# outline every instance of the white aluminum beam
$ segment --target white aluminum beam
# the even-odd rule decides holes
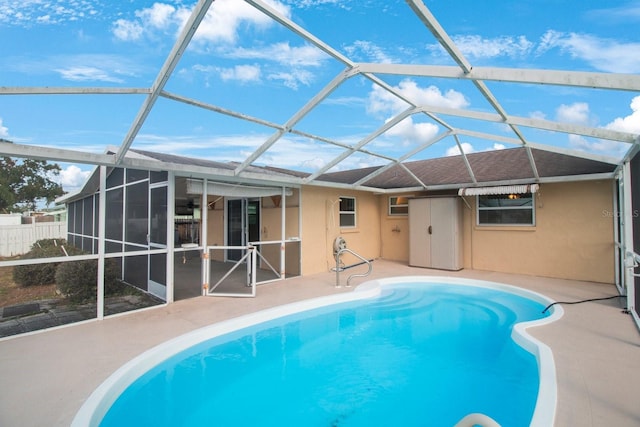
[[[421,1],[411,0],[406,0],[407,3],[418,17],[432,33],[444,48],[465,73],[469,73],[473,67],[471,65],[466,59],[436,19]]]
[[[309,181],[314,179],[345,159],[365,145],[381,135],[415,112],[415,108],[409,108],[394,117],[369,135],[364,138],[353,147],[349,147],[349,149],[329,162],[323,167],[308,177],[305,181]]]
[[[473,182],[476,184],[477,180],[474,173],[467,156],[463,149],[462,144],[461,144],[459,139],[458,134],[454,134],[453,136],[460,152],[468,172],[470,177],[471,177]]]
[[[90,87],[0,87],[0,95],[85,95],[89,94],[100,95],[109,95],[114,94],[118,95],[123,94],[150,94],[150,89],[146,88],[122,88]]]
[[[563,123],[552,121],[514,116],[508,116],[505,120],[499,114],[435,106],[429,106],[421,106],[420,108],[425,111],[474,119],[483,121],[516,125],[539,129],[547,130],[556,132],[579,135],[628,143],[633,143],[639,137],[634,134],[601,128],[597,128],[568,123]]]
[[[438,135],[421,145],[415,148],[399,158],[397,162],[388,164],[380,168],[357,181],[354,185],[359,185],[369,180],[382,173],[396,164],[401,164],[405,160],[420,152],[439,141],[452,134],[452,131],[447,131]],[[421,182],[420,180],[417,181]]]
[[[295,23],[279,13],[264,2],[260,0],[244,0],[248,3],[299,36],[311,43],[335,59],[341,62],[349,68],[353,68],[354,64],[353,62],[339,52],[310,33]]]
[[[472,66],[466,59],[445,31],[440,25],[422,1],[411,0],[407,0],[407,2],[421,20],[429,29],[436,38],[453,59],[462,69],[465,74],[469,74],[472,70]],[[474,80],[473,83],[483,96],[500,116],[506,120],[508,116],[506,112],[482,80]],[[527,147],[527,155],[533,172],[535,177],[539,177],[536,164],[530,150]],[[514,124],[508,124],[512,130],[525,145],[527,141],[524,136]],[[470,176],[474,177],[472,171]]]
[[[293,129],[289,133],[319,141],[346,149],[352,149],[353,147],[349,144],[331,140],[330,139],[311,134],[301,131]],[[373,152],[360,147],[357,151],[368,155],[390,161],[395,161],[396,159],[390,156],[379,153]]]
[[[357,69],[362,73],[368,73],[413,76],[475,80],[552,85],[628,91],[640,91],[640,74],[623,74],[551,70],[484,67],[474,67],[469,73],[465,73],[456,66],[447,66],[408,64],[371,63],[357,63]]]
[[[286,130],[283,125],[271,122],[245,114],[231,110],[226,109],[215,105],[165,91],[162,91],[160,96],[200,108],[246,121],[274,129],[281,130]],[[289,133],[327,143],[347,149],[352,149],[350,145],[295,129],[290,129]],[[396,160],[388,156],[378,153],[374,153],[361,148],[356,151],[387,160]]]
[[[237,167],[235,173],[239,174],[250,165],[276,142],[277,142],[284,133],[287,132],[297,123],[335,90],[340,84],[353,75],[353,69],[347,69],[340,73],[327,85],[311,99],[287,121],[285,125],[275,133],[264,143],[250,155],[245,160],[241,165]]]
[[[619,163],[618,159],[607,156],[594,154],[588,152],[563,148],[547,144],[543,144],[529,141],[527,145],[532,148],[562,154],[615,165]],[[521,141],[515,138],[508,137],[463,129],[456,129],[454,133],[491,141],[502,142],[519,146],[522,146]]]
[[[200,0],[194,8],[189,18],[185,24],[178,38],[155,80],[148,95],[140,109],[121,145],[116,155],[116,162],[121,162],[129,149],[160,94],[178,63],[201,22],[208,10],[211,4],[215,0]]]
[[[113,155],[105,154],[97,154],[88,152],[39,146],[18,144],[6,142],[0,142],[0,155],[11,157],[36,159],[48,161],[49,160],[60,161],[72,163],[98,165],[113,165],[115,160]]]
[[[172,100],[221,114],[243,120],[275,129],[284,130],[282,125],[258,118],[242,113],[230,110],[208,103],[191,98],[172,93],[165,91],[161,91],[160,96]]]

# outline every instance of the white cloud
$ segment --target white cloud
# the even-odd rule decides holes
[[[92,171],[84,171],[77,166],[71,165],[61,170],[58,176],[56,181],[61,185],[65,191],[69,192],[73,192],[79,190],[81,186],[85,183]]]
[[[609,140],[591,139],[576,135],[568,135],[569,145],[573,148],[584,151],[602,154],[617,158],[623,155],[630,146],[627,143]],[[635,134],[640,134],[640,96],[636,96],[631,100],[630,105],[631,113],[626,116],[616,118],[609,123],[602,127],[606,129]],[[591,116],[588,104],[579,102],[569,105],[561,105],[556,112],[558,121],[587,125],[595,125],[595,119]]]
[[[598,153],[614,157],[620,157],[627,151],[630,146],[628,143],[608,140],[593,139],[588,139],[582,136],[574,135],[568,135],[569,145],[574,148],[579,150]],[[617,118],[604,126],[604,128],[617,131],[635,134],[640,134],[640,96],[635,96],[630,103],[631,113],[626,116]],[[576,103],[569,106],[563,105],[557,110],[559,118],[564,121],[581,124],[588,124],[593,121],[589,116],[589,108],[587,104],[583,103]]]
[[[322,50],[310,45],[305,45],[298,47],[293,47],[287,42],[282,42],[267,46],[261,46],[257,48],[241,48],[235,49],[227,53],[225,56],[236,59],[258,59],[272,61],[282,65],[293,66],[320,66],[328,57]]]
[[[135,76],[140,72],[142,65],[134,62],[128,58],[112,55],[91,54],[87,55],[77,55],[73,56],[67,55],[58,56],[50,58],[49,63],[55,67],[54,71],[58,72],[63,79],[74,81],[96,81],[116,83],[124,82],[125,77]],[[35,64],[31,67],[32,71],[36,71],[40,68],[47,69],[47,63]]]
[[[532,51],[534,43],[530,41],[524,36],[501,36],[493,38],[485,38],[478,35],[467,35],[465,36],[454,36],[453,40],[464,55],[470,58],[520,57],[524,57]]]
[[[632,111],[630,115],[623,117],[614,119],[613,121],[605,126],[605,128],[618,131],[632,133],[636,134],[640,134],[640,96],[636,96],[631,100],[630,106]]]
[[[274,24],[274,21],[258,10],[244,2],[239,2],[235,0],[218,0],[213,3],[194,37],[195,41],[225,41],[230,42],[235,41],[238,27],[245,22],[260,27],[265,27]],[[268,0],[264,2],[286,17],[290,17],[290,8],[282,3],[272,0]]]
[[[348,10],[351,10],[351,5],[343,0],[287,0],[288,2],[294,5],[299,8],[316,8],[325,5],[329,5],[337,7]]]
[[[475,150],[472,144],[466,142],[462,142],[459,147],[457,144],[447,149],[445,155],[448,156],[454,156],[459,155],[461,154],[460,150],[460,146],[465,154],[473,153]]]
[[[603,154],[613,157],[621,157],[630,146],[627,144],[622,142],[607,140],[595,140],[591,141],[582,136],[570,134],[568,137],[570,146],[578,150]]]
[[[239,65],[232,68],[224,68],[219,70],[220,75],[222,79],[226,81],[230,80],[234,80],[244,82],[260,81],[261,71],[259,65]]]
[[[7,25],[21,26],[30,27],[35,23],[43,25],[55,25],[90,17],[98,16],[100,12],[95,8],[99,3],[92,0],[75,0],[70,2],[50,1],[18,0],[2,0],[0,3],[0,23]]]
[[[352,60],[361,61],[383,63],[393,63],[398,61],[389,56],[381,47],[370,41],[356,40],[350,45],[344,48],[346,53]]]
[[[0,118],[0,138],[8,138],[9,134],[8,128],[4,126],[3,125],[3,120],[4,119]]]
[[[600,38],[589,34],[564,33],[551,30],[543,35],[536,51],[537,55],[558,47],[562,52],[566,52],[574,58],[582,59],[598,70],[619,73],[640,73],[640,56],[630,53],[640,51],[640,43],[624,43],[616,40]]]
[[[112,31],[116,38],[125,41],[133,41],[137,40],[141,38],[144,30],[143,26],[137,22],[128,21],[123,19],[119,19],[114,22]]]
[[[607,140],[589,140],[581,136],[573,135],[569,135],[569,144],[574,148],[581,150],[600,153],[614,157],[621,157],[630,147],[629,143]],[[640,134],[640,96],[635,96],[630,103],[631,113],[627,116],[617,118],[604,126],[604,128],[617,131],[635,134]]]
[[[400,137],[405,144],[414,143],[423,143],[428,141],[436,135],[438,131],[438,126],[432,123],[414,123],[412,117],[408,117],[387,131],[385,135],[395,137]]]
[[[590,34],[569,33],[553,30],[547,30],[537,42],[529,40],[524,36],[505,35],[489,38],[476,35],[451,36],[461,52],[467,57],[471,59],[496,58],[500,57],[515,58],[525,58],[531,55],[541,55],[553,49],[558,49],[562,53],[567,54],[573,58],[582,60],[596,69],[601,71],[621,73],[640,73],[640,56],[630,53],[640,51],[640,43],[634,42],[623,42],[612,39],[603,38]],[[427,46],[428,50],[437,55],[448,55],[438,42]]]
[[[553,30],[549,30],[541,36],[540,41],[535,51],[535,55],[540,55],[545,53],[549,50],[557,46],[561,45],[561,42],[564,36],[563,33]]]
[[[256,162],[258,164],[263,164],[299,170],[314,171],[325,166],[338,155],[338,151],[330,149],[323,149],[326,144],[314,143],[306,138],[293,136],[290,135],[282,138],[261,156]],[[248,152],[247,155],[252,154]]]
[[[270,73],[267,77],[269,80],[280,81],[287,87],[291,89],[297,90],[300,84],[306,85],[310,84],[314,77],[312,73],[306,70],[302,69],[294,69],[288,72],[278,72]]]
[[[582,102],[577,102],[569,105],[561,104],[556,110],[556,119],[561,122],[585,125],[588,125],[590,121],[590,115],[589,104]]]
[[[417,105],[445,106],[451,108],[461,108],[468,105],[468,102],[462,93],[452,90],[443,93],[435,85],[424,88],[419,87],[413,80],[405,79],[395,87],[397,91]],[[369,114],[376,116],[384,117],[388,120],[410,106],[406,102],[377,85],[373,85],[368,100],[366,109]],[[439,130],[438,126],[432,123],[415,123],[412,117],[407,117],[384,134],[393,137],[400,137],[405,144],[425,142],[434,137]]]
[[[457,144],[448,148],[445,153],[446,156],[452,156],[461,155],[460,150]],[[464,153],[467,154],[473,153],[476,151],[474,147],[470,143],[466,142],[462,142],[460,145]],[[506,146],[502,144],[498,143],[494,143],[491,147],[481,151],[487,151],[502,150],[506,148]]]
[[[452,108],[463,108],[469,105],[469,103],[463,94],[454,90],[449,90],[444,93],[437,87],[432,85],[425,88],[419,87],[416,82],[410,79],[404,79],[399,85],[395,87],[402,95],[413,102],[417,105],[438,106],[442,106]],[[372,114],[396,114],[408,108],[408,104],[396,96],[377,85],[373,85],[373,89],[369,94],[369,102],[367,107],[367,111]]]
[[[174,18],[176,10],[173,6],[167,4],[155,3],[152,7],[136,11],[135,14],[141,21],[155,28],[161,29],[165,29],[174,24],[176,19]]]
[[[85,66],[74,66],[64,69],[56,69],[55,71],[59,73],[63,79],[73,81],[99,81],[117,83],[123,82],[122,79],[109,74],[109,72],[95,67]]]
[[[546,119],[546,115],[544,112],[540,111],[534,111],[530,113],[529,116],[534,119],[544,120]]]
[[[258,10],[245,2],[233,0],[217,0],[212,4],[195,33],[193,40],[200,43],[217,42],[225,42],[232,43],[236,41],[238,28],[244,24],[250,24],[257,27],[265,27],[274,24],[274,21]],[[136,10],[134,19],[119,19],[113,23],[113,34],[119,39],[126,41],[135,41],[147,37],[151,37],[157,32],[179,32],[185,24],[191,15],[193,9],[182,6],[177,8],[167,3],[155,3],[152,7]],[[272,0],[266,0],[267,4],[285,16],[290,16],[290,8],[282,3]]]

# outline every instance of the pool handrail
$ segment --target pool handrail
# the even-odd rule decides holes
[[[335,253],[336,265],[335,269],[336,273],[336,283],[335,287],[337,288],[341,287],[340,283],[340,279],[339,275],[341,271],[354,266],[364,263],[368,265],[368,271],[365,273],[359,273],[353,274],[348,277],[346,286],[350,288],[350,282],[352,278],[357,277],[365,277],[369,275],[372,271],[372,260],[368,260],[357,253],[345,247],[342,247]],[[343,252],[347,252],[360,259],[363,263],[359,263],[348,266],[342,267],[340,265],[340,257]]]
[[[494,419],[487,415],[480,413],[470,413],[461,419],[454,427],[472,427],[476,426],[487,427],[502,427]]]

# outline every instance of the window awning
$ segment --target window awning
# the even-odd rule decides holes
[[[491,195],[514,194],[536,193],[539,188],[539,184],[528,184],[524,185],[497,186],[489,187],[482,187],[460,188],[458,192],[459,196]]]
[[[207,184],[207,193],[210,195],[214,195],[232,197],[265,197],[269,196],[282,195],[282,187],[251,186],[239,184],[231,184],[209,181]],[[187,179],[187,194],[202,194],[203,188],[203,180]],[[285,196],[291,196],[293,191],[289,188],[285,188]]]

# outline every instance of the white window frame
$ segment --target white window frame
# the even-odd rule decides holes
[[[408,210],[409,206],[408,201],[413,195],[401,196],[389,196],[388,203],[388,216],[408,216]],[[393,212],[394,208],[406,208],[406,212]],[[404,199],[406,203],[398,203],[398,199]],[[395,199],[395,203],[393,203],[392,199]]]
[[[357,225],[357,201],[355,197],[349,196],[340,196],[339,213],[339,223],[341,228],[355,228]],[[350,199],[353,200],[353,210],[342,210],[342,200]],[[353,217],[353,224],[344,225],[342,220],[344,216],[348,215]]]
[[[536,224],[536,208],[535,210],[536,202],[535,193],[526,193],[515,195],[520,197],[525,196],[531,196],[531,206],[514,206],[492,207],[480,207],[480,197],[491,197],[500,196],[507,198],[514,195],[509,194],[497,195],[488,195],[484,196],[480,195],[476,196],[476,225],[484,227],[534,227]],[[518,210],[522,210],[524,209],[531,209],[532,213],[531,218],[531,223],[488,223],[480,221],[480,211],[495,211]]]

